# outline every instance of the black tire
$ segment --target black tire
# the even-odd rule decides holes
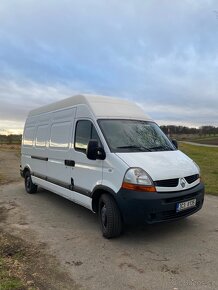
[[[32,194],[37,192],[37,187],[38,189],[37,185],[33,184],[30,172],[28,170],[25,175],[25,188],[27,193]]]
[[[123,224],[120,212],[118,207],[114,199],[110,195],[106,194],[102,194],[99,200],[99,208],[98,212],[99,220],[103,236],[108,239],[111,238],[118,237],[121,233],[123,228]]]

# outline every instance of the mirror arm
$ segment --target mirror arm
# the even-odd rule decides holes
[[[178,142],[174,139],[170,141],[172,142],[172,143],[176,148],[177,150],[178,148]]]
[[[96,156],[97,154],[97,159],[104,160],[106,158],[106,154],[105,153],[104,148],[100,147],[98,149],[97,147],[97,152]]]

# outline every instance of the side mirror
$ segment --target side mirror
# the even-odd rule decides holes
[[[176,148],[177,150],[178,148],[178,144],[177,140],[174,139],[171,141],[172,143]]]
[[[99,160],[103,160],[107,157],[106,156],[105,152],[103,148],[98,146],[98,141],[96,140],[90,140],[87,147],[86,151],[86,155],[88,159],[92,160],[101,159]]]

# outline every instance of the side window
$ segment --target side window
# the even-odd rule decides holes
[[[25,130],[23,140],[23,145],[26,146],[31,146],[33,145],[33,141],[34,137],[35,127],[26,127]]]
[[[51,130],[50,142],[49,145],[51,149],[56,150],[68,150],[69,146],[69,141],[71,129],[71,123],[69,122],[64,122],[60,123],[56,123],[52,125]]]
[[[48,136],[48,125],[42,125],[44,126],[39,126],[37,130],[36,139],[36,147],[41,148],[45,148],[47,139],[48,138],[47,134]]]
[[[100,145],[100,140],[96,131],[96,130],[91,121],[85,120],[80,120],[82,121],[78,121],[76,125],[75,140],[74,145],[75,149],[79,151],[85,152],[89,141],[91,139],[97,139]]]

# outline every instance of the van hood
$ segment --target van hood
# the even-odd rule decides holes
[[[144,152],[138,152],[118,153],[115,154],[126,163],[130,167],[139,167],[146,171],[151,177],[154,181],[168,179],[185,177],[191,175],[199,173],[199,169],[191,159],[179,150],[173,151],[166,151]]]

